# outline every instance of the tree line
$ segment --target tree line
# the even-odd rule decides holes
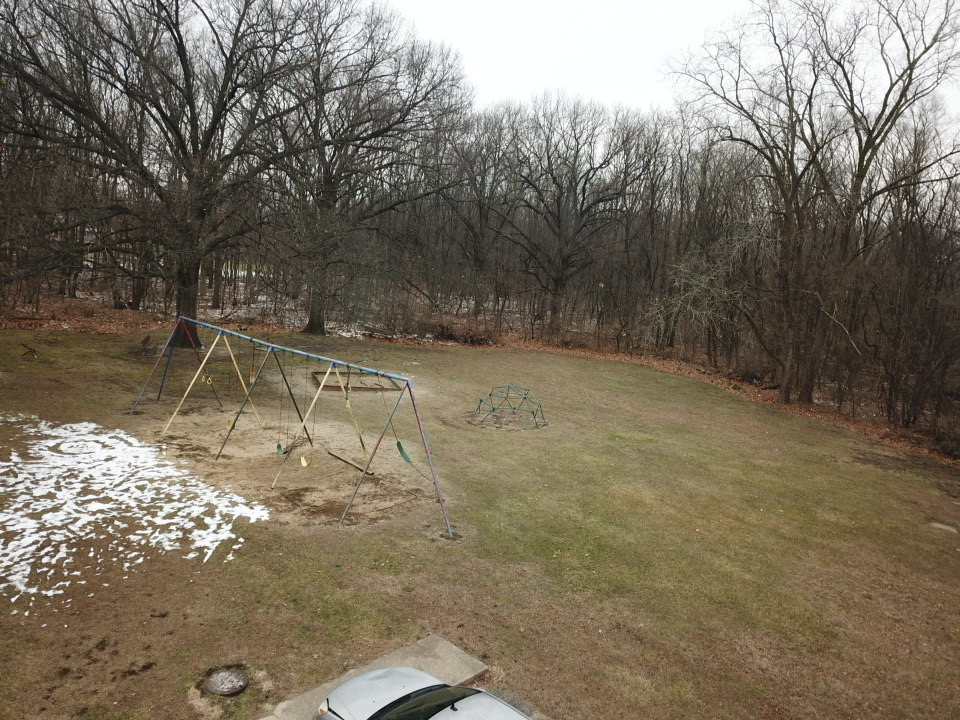
[[[777,387],[781,402],[828,401],[848,413],[879,412],[898,425],[930,428],[947,448],[956,430],[960,205],[957,136],[940,94],[958,80],[958,14],[952,0],[876,0],[839,6],[823,0],[758,0],[749,17],[673,66],[682,100],[674,109],[640,112],[547,93],[526,103],[475,109],[455,52],[423,41],[384,5],[348,0],[8,0],[0,10],[0,302],[7,307],[85,292],[108,293],[118,305],[217,318],[265,316],[320,334],[332,323],[483,340],[510,333],[555,343],[695,356],[742,379]]]

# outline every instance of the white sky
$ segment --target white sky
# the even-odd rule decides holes
[[[475,88],[478,107],[506,100],[526,102],[545,91],[561,91],[612,106],[622,104],[643,110],[672,107],[674,82],[667,74],[667,60],[699,47],[708,31],[722,28],[748,12],[748,0],[501,0],[386,0],[387,4],[413,23],[420,37],[445,44],[461,53],[466,77]]]

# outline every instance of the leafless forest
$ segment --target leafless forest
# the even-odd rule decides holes
[[[960,13],[952,1],[876,0],[839,8],[820,0],[759,0],[750,18],[674,65],[684,102],[669,111],[641,112],[547,94],[526,104],[477,109],[454,51],[421,42],[403,21],[380,6],[349,0],[7,0],[0,11],[0,302],[6,312],[39,309],[47,296],[97,293],[121,306],[216,319],[257,317],[298,323],[305,332],[322,333],[333,323],[392,332],[437,333],[479,341],[505,334],[608,349],[702,357],[722,371],[778,388],[781,402],[830,402],[843,413],[879,413],[897,425],[928,429],[947,452],[959,448],[957,399],[960,349],[960,199],[957,134],[940,95],[957,84]]]

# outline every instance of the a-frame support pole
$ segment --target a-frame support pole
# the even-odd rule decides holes
[[[187,329],[185,317],[179,317],[169,337],[161,350],[156,362],[147,379],[129,414],[134,414],[139,406],[154,375],[165,355],[167,358],[161,378],[157,398],[158,402],[161,397],[173,358],[174,341],[178,332],[183,331],[190,341],[198,361],[202,363],[200,351],[194,343],[191,335]],[[221,408],[223,403],[215,387],[211,383],[211,389]]]
[[[409,389],[409,381],[401,389],[384,425],[383,429],[368,457],[356,487],[339,520],[338,527],[342,525],[354,501],[365,478],[380,445],[387,431],[398,408],[405,391]]]
[[[222,336],[222,332],[218,334],[207,353],[203,358],[198,369],[173,414],[164,428],[161,434],[165,434],[169,428],[185,401],[197,380],[203,372],[205,366],[212,353]]]
[[[295,394],[290,385],[282,365],[275,352],[274,357],[285,386],[292,401],[294,407],[301,422],[306,437],[311,446],[313,446],[313,441],[309,433],[305,428],[305,419],[298,406]]]
[[[228,431],[218,451],[215,459],[219,459],[226,444],[235,427],[238,420],[245,406],[249,400],[254,388],[259,380],[270,355],[274,353],[274,348],[270,346],[264,356],[255,376],[248,389],[242,402],[229,426]]]
[[[345,385],[338,368],[335,365],[334,367],[344,399],[346,408],[347,408],[356,431],[363,454],[367,456],[367,450],[363,438],[361,429],[359,423],[353,410],[348,389],[348,385]]]
[[[186,319],[181,316],[178,321],[183,331],[190,343],[193,349],[198,361],[201,361],[201,354],[199,349],[194,340],[194,335],[188,329],[186,323]],[[214,385],[210,382],[210,387],[220,407],[223,407],[223,403]],[[224,330],[219,330],[214,345],[218,339],[224,334]],[[209,350],[200,365],[204,364],[210,356]],[[173,347],[171,345],[171,352],[170,356],[172,359],[172,351]],[[162,384],[161,389],[162,392]]]
[[[157,400],[159,403],[173,360],[174,350],[173,337],[167,349],[167,360],[165,364],[158,389]],[[173,332],[176,333],[179,329],[179,323]]]
[[[438,501],[446,528],[450,537],[455,536],[448,519],[435,467],[423,424],[413,390],[412,384],[407,380],[407,387],[416,418],[418,427],[430,470]]]
[[[135,414],[137,409],[141,402],[146,392],[148,386],[169,347],[172,353],[171,345],[174,338],[179,327],[181,320],[178,321],[166,342],[161,350],[153,367],[136,400],[131,409],[129,414]],[[161,383],[161,391],[162,389],[162,381]]]

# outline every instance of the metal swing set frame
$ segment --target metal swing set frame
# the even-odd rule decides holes
[[[322,392],[326,389],[337,389],[332,383],[328,385],[331,375],[335,376],[345,400],[366,457],[363,465],[346,461],[360,470],[360,477],[337,525],[343,524],[367,475],[373,474],[370,468],[386,434],[391,427],[404,395],[408,394],[414,414],[446,530],[450,537],[454,536],[446,511],[435,466],[411,380],[403,376],[279,345],[211,324],[182,316],[177,321],[129,413],[136,413],[144,398],[148,388],[160,365],[164,365],[156,400],[161,397],[172,363],[175,345],[179,333],[183,333],[188,339],[200,365],[162,432],[166,433],[199,379],[204,378],[203,384],[209,385],[220,407],[224,405],[211,376],[204,371],[218,343],[223,342],[244,393],[243,399],[233,418],[228,424],[228,430],[216,455],[219,459],[244,409],[249,403],[261,426],[262,422],[251,397],[271,356],[276,362],[285,388],[291,400],[300,423],[290,447],[294,447],[302,434],[312,447],[313,441],[307,429],[307,424]],[[398,392],[375,444],[368,452],[349,401],[349,390],[341,374],[341,369],[386,379],[393,383]],[[329,364],[305,413],[301,410],[278,355],[287,353]],[[248,342],[264,351],[264,356],[248,386],[230,342],[230,338]],[[189,328],[189,324],[216,332],[216,338],[207,349],[197,344]],[[283,460],[271,487],[275,485],[291,452],[285,452]],[[406,461],[410,462],[406,453],[398,441],[398,448]]]

